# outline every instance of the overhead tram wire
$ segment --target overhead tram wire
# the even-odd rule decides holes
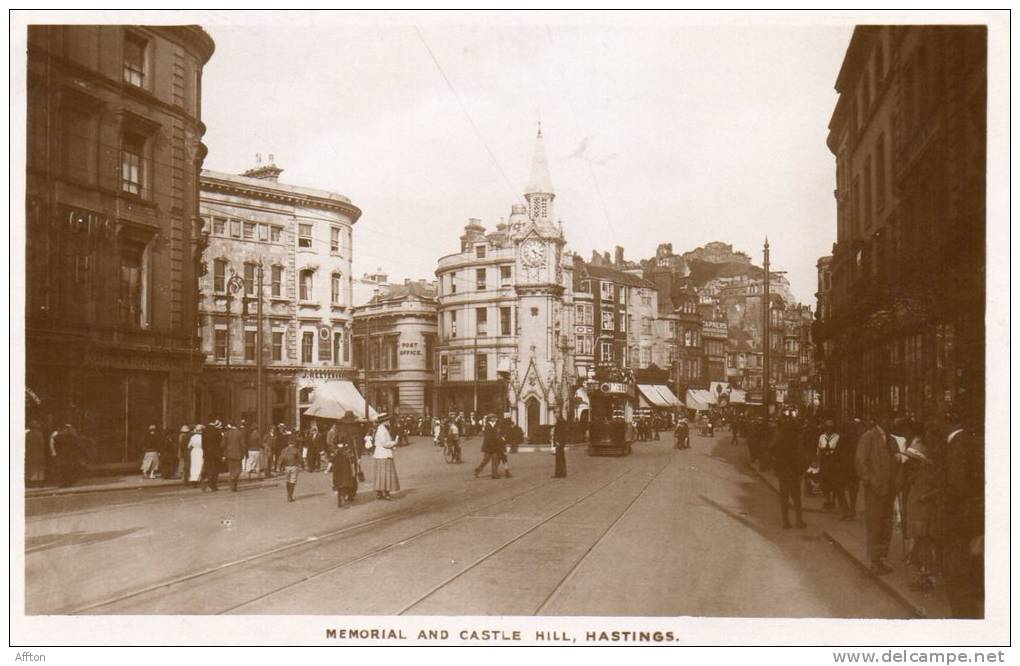
[[[418,25],[413,25],[419,38],[457,102],[466,118],[498,170],[508,188],[509,193],[513,194],[514,188],[501,165],[473,119],[466,106],[429,45]]]

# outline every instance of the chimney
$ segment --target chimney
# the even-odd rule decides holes
[[[268,161],[263,164],[262,153],[256,153],[256,166],[242,173],[241,176],[262,180],[266,180],[274,182],[278,182],[278,177],[283,170],[275,165],[274,154],[268,154]]]
[[[622,267],[624,263],[624,247],[617,245],[615,248],[615,254],[614,259],[617,267]]]
[[[609,266],[613,265],[612,264],[609,251],[605,251],[603,255],[603,257],[604,265]]]

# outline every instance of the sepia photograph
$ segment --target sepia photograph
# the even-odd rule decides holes
[[[208,645],[931,645],[1009,645],[1009,503],[1009,430],[1008,397],[1008,12],[268,11],[11,12],[11,646]]]

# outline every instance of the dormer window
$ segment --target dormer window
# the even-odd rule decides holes
[[[123,64],[123,76],[126,83],[138,87],[144,87],[146,68],[146,56],[148,41],[136,33],[125,33]]]
[[[476,258],[483,259],[486,257],[486,245],[476,245],[475,250]]]

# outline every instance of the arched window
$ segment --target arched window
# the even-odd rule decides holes
[[[313,297],[313,285],[314,271],[310,269],[305,269],[300,272],[299,277],[299,301],[311,301]]]

